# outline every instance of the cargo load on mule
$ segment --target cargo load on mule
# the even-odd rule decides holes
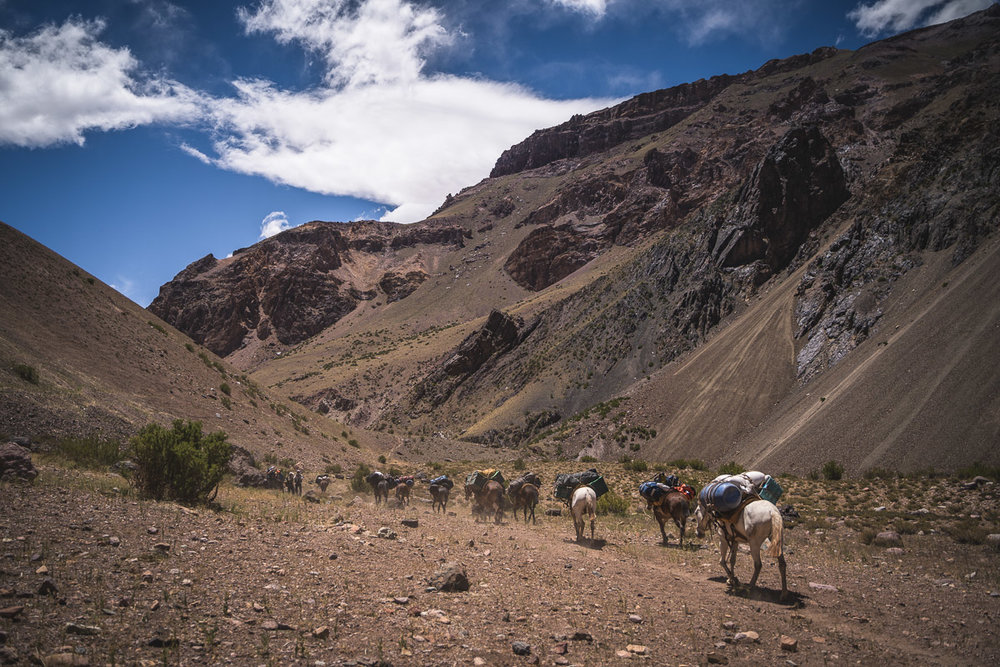
[[[608,487],[602,476],[598,473],[596,469],[592,468],[585,471],[574,473],[568,473],[557,475],[555,482],[555,494],[556,498],[564,500],[569,500],[573,491],[577,486],[584,485],[590,486],[599,497],[608,492]]]
[[[446,488],[450,490],[454,487],[454,482],[446,475],[442,475],[437,477],[430,480],[430,485],[437,485]]]
[[[512,496],[516,495],[522,486],[527,483],[533,484],[537,488],[541,487],[540,479],[534,472],[529,472],[523,474],[509,484],[508,490],[508,494]]]
[[[482,490],[487,481],[492,480],[496,481],[505,487],[506,482],[502,474],[498,469],[490,469],[475,471],[466,477],[466,486],[472,486],[477,492]]]
[[[662,484],[668,487],[674,487],[678,485],[679,481],[678,477],[673,474],[668,474],[662,471],[654,476],[651,481]]]
[[[674,475],[667,476],[660,473],[652,480],[640,484],[639,489],[640,496],[647,501],[648,506],[654,505],[660,502],[668,493],[675,492],[681,493],[687,498],[689,502],[694,499],[695,492],[694,488],[689,485],[679,482],[678,478]],[[657,480],[666,479],[673,483],[669,484]]]
[[[396,479],[397,484],[404,484],[411,487],[413,486],[415,479],[412,475],[407,475],[405,476],[401,476]]]

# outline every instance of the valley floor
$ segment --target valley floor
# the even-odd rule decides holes
[[[863,509],[814,482],[800,482],[817,499],[831,493],[832,516],[800,504],[804,516],[785,533],[791,600],[779,602],[776,563],[766,558],[758,595],[728,593],[713,542],[696,539],[691,521],[683,550],[677,546],[675,527],[669,525],[670,545],[661,546],[655,522],[635,501],[628,515],[597,517],[597,545],[576,545],[570,518],[542,515],[560,506],[549,497],[539,506],[537,526],[506,518],[502,524],[475,523],[464,500],[453,497],[447,514],[432,514],[424,485],[417,484],[410,507],[375,506],[370,495],[354,493],[339,479],[318,505],[275,492],[222,487],[215,510],[136,500],[121,477],[69,468],[46,462],[35,485],[0,485],[0,649],[6,659],[25,664],[414,664],[659,664],[994,664],[1000,663],[1000,554],[988,545],[960,543],[940,528],[954,520],[937,508],[917,514],[923,534],[905,534],[901,553],[865,544],[861,537],[871,504],[899,490],[876,480],[863,490],[872,496]],[[466,592],[430,592],[426,580],[447,561],[464,566],[472,587]],[[996,520],[997,494],[994,486],[965,493],[975,519]],[[752,561],[744,551],[736,564],[743,581],[749,579]],[[514,654],[515,641],[531,646],[528,656]],[[782,637],[794,639],[795,651],[782,649]],[[378,537],[380,528],[388,528],[395,537]]]

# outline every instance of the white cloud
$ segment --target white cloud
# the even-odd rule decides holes
[[[603,17],[607,11],[608,5],[608,0],[547,0],[549,3],[598,18]]]
[[[990,6],[995,0],[880,0],[869,5],[860,4],[846,15],[851,19],[862,34],[868,37],[874,37],[887,33],[896,33],[919,27],[938,24],[961,17]]]
[[[518,86],[465,77],[424,74],[424,57],[430,49],[450,43],[436,10],[420,9],[399,0],[368,0],[359,5],[338,0],[270,0],[252,12],[239,13],[248,31],[272,31],[280,42],[297,42],[321,54],[329,69],[323,85],[308,91],[288,91],[262,80],[234,81],[238,96],[212,102],[216,130],[214,165],[323,194],[355,196],[387,204],[395,209],[382,218],[411,223],[428,215],[451,193],[486,176],[500,153],[536,130],[607,105],[613,100],[548,101]],[[181,148],[200,159],[209,157],[187,145]]]
[[[345,0],[265,0],[253,14],[241,7],[239,16],[248,32],[272,32],[281,43],[297,42],[323,55],[329,68],[327,76],[330,83],[351,85],[378,84],[418,79],[424,64],[424,53],[451,42],[451,38],[440,24],[441,15],[434,8],[420,8],[403,0],[367,0],[359,4]]]
[[[0,144],[36,147],[70,142],[82,145],[88,130],[113,130],[160,122],[183,122],[195,118],[201,108],[200,96],[188,88],[170,80],[142,76],[137,62],[127,49],[114,49],[98,41],[97,37],[104,28],[104,22],[71,19],[59,26],[49,25],[26,37],[17,37],[0,29]]]
[[[259,239],[266,239],[282,232],[292,227],[283,211],[273,211],[266,216],[262,221]]]

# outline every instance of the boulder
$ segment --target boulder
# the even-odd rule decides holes
[[[466,571],[462,566],[454,562],[450,562],[445,564],[429,578],[428,583],[433,587],[440,591],[447,592],[460,592],[469,590],[470,585]]]
[[[902,547],[902,540],[900,535],[896,531],[888,530],[878,533],[872,542],[877,546],[888,547]]]
[[[39,474],[31,459],[30,450],[13,442],[8,442],[0,445],[0,480],[8,481],[13,480],[33,481]]]
[[[233,446],[228,464],[228,471],[234,476],[237,486],[263,488],[266,484],[266,474],[257,468],[252,453],[240,446]]]

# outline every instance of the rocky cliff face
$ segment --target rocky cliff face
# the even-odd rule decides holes
[[[426,224],[406,226],[389,223],[365,222],[352,224],[314,222],[284,232],[248,248],[236,251],[231,259],[219,260],[209,255],[188,266],[163,287],[148,309],[222,357],[252,342],[293,346],[330,326],[363,302],[383,297],[392,302],[407,297],[426,280],[427,272],[419,260],[405,260],[393,255],[402,249],[426,246],[462,246],[467,232],[459,226]]]

